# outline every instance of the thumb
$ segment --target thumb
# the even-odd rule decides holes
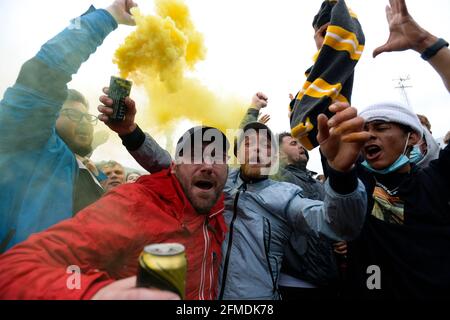
[[[389,52],[391,51],[390,46],[388,43],[385,44],[377,48],[373,51],[373,58],[374,58],[380,54],[385,52]]]
[[[320,145],[323,141],[324,141],[329,138],[329,128],[327,123],[328,121],[328,117],[324,114],[320,114],[317,119],[318,129],[317,141],[318,141]]]
[[[126,12],[130,14],[131,14],[131,11],[130,10],[135,7],[139,7],[137,6],[139,5],[132,0],[127,0],[125,1],[126,7]]]

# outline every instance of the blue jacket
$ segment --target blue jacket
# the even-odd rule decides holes
[[[74,179],[78,176],[78,167],[74,154],[57,134],[55,127],[59,112],[67,96],[67,83],[71,81],[71,77],[96,49],[110,32],[117,28],[117,24],[112,16],[105,10],[96,10],[92,7],[80,19],[79,27],[68,27],[41,47],[37,55],[23,65],[17,80],[13,86],[7,89],[0,103],[0,244],[0,252],[26,239],[30,234],[44,230],[60,221],[72,217]]]

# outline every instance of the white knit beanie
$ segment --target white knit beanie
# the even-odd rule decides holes
[[[359,115],[364,119],[366,123],[378,120],[397,123],[407,126],[411,128],[418,133],[421,138],[423,134],[423,128],[417,115],[411,110],[405,106],[399,103],[393,102],[384,102],[376,104],[370,106],[361,111]]]

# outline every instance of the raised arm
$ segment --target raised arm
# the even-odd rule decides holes
[[[81,65],[100,46],[107,35],[117,27],[117,22],[131,24],[129,10],[134,5],[133,1],[121,0],[116,0],[109,8],[97,10],[91,6],[87,12],[78,18],[76,26],[71,25],[41,47],[37,55],[23,64],[15,84],[6,90],[4,97],[0,104],[0,151],[16,151],[21,148],[31,149],[38,148],[45,144],[51,136],[55,134],[55,126],[58,113],[62,106],[67,94],[67,83],[71,81],[72,75],[76,73]]]
[[[264,93],[260,92],[257,92],[252,98],[251,104],[246,113],[239,126],[239,128],[244,128],[247,123],[258,121],[258,117],[261,109],[266,107],[268,103],[268,98]]]
[[[336,240],[350,240],[358,235],[364,221],[367,205],[367,196],[363,184],[357,179],[355,165],[364,144],[371,136],[363,130],[364,120],[357,116],[357,110],[344,103],[337,103],[330,106],[329,110],[336,115],[329,119],[323,114],[319,115],[317,122],[319,133],[317,137],[322,154],[327,160],[329,177],[325,185],[325,198],[323,202],[296,197],[291,202],[289,212],[293,218],[293,226],[298,229],[307,228]]]
[[[111,107],[113,102],[107,95],[109,90],[106,86],[103,90],[104,94],[99,99],[102,104],[97,107],[100,114],[98,117],[100,121],[104,122],[111,130],[119,134],[123,144],[136,161],[146,170],[151,173],[155,173],[169,167],[172,163],[172,159],[168,151],[164,150],[148,133],[144,133],[135,122],[136,108],[135,102],[129,97],[124,98],[127,108],[124,121],[111,121],[109,118],[113,112]]]
[[[357,237],[363,225],[366,213],[367,205],[367,195],[363,184],[357,179],[355,170],[349,173],[340,173],[330,169],[330,175],[328,179],[325,183],[325,196],[324,201],[311,200],[297,196],[291,200],[288,209],[289,218],[294,229],[306,231],[324,235],[334,240],[351,240]]]
[[[448,91],[450,91],[450,51],[448,48],[448,43],[441,39],[439,39],[420,26],[412,17],[408,11],[405,0],[390,0],[390,6],[386,6],[386,15],[389,26],[390,33],[387,42],[374,50],[373,55],[375,57],[383,52],[402,51],[411,49],[422,55],[440,75]],[[430,58],[430,54],[433,54]]]
[[[15,84],[5,92],[4,98],[0,103],[0,148],[4,151],[16,151],[20,148],[39,148],[45,144],[54,132],[57,117],[67,94],[67,83],[71,81],[72,75],[76,73],[81,65],[96,49],[110,32],[117,28],[116,17],[119,23],[133,23],[126,20],[127,15],[131,17],[127,11],[135,3],[125,0],[118,0],[105,10],[97,10],[93,7],[80,17],[76,27],[70,26],[43,45],[37,55],[23,65]]]

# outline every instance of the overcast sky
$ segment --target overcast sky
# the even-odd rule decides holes
[[[311,22],[321,4],[319,0],[304,1],[292,0],[186,0],[198,30],[204,34],[208,53],[205,61],[198,64],[196,71],[192,76],[199,79],[212,90],[226,96],[236,96],[249,100],[256,91],[264,91],[269,97],[269,106],[264,112],[270,114],[272,118],[269,124],[276,133],[290,128],[287,114],[288,94],[297,92],[304,83],[304,70],[311,65],[311,58],[315,52]],[[383,0],[372,1],[348,0],[347,3],[358,15],[366,36],[366,49],[357,67],[352,103],[360,109],[372,102],[403,99],[393,79],[410,76],[408,96],[415,111],[426,115],[430,120],[435,138],[443,136],[450,128],[450,98],[440,79],[430,66],[414,52],[384,54],[372,60],[372,50],[387,41],[388,31],[384,8],[388,2]],[[0,62],[1,66],[0,89],[1,93],[15,81],[21,64],[35,54],[43,43],[67,26],[69,20],[83,13],[91,3],[100,8],[108,5],[111,1],[87,0],[68,1],[54,0],[27,0],[5,1],[0,2],[0,20],[3,24],[0,39]],[[112,55],[124,38],[134,28],[122,26],[107,38],[104,43],[75,76],[70,86],[86,94],[91,103],[91,111],[96,111],[97,101],[101,88],[109,82],[109,77],[118,71],[112,63]],[[450,40],[450,0],[408,0],[407,4],[410,12],[419,24],[437,36]],[[95,151],[94,160],[114,159],[129,166],[137,166],[113,134],[109,142]],[[137,1],[144,13],[152,13],[153,1]],[[308,167],[318,171],[322,171],[315,151]],[[139,88],[132,88],[138,102],[146,100]],[[105,129],[101,124],[96,129]]]

